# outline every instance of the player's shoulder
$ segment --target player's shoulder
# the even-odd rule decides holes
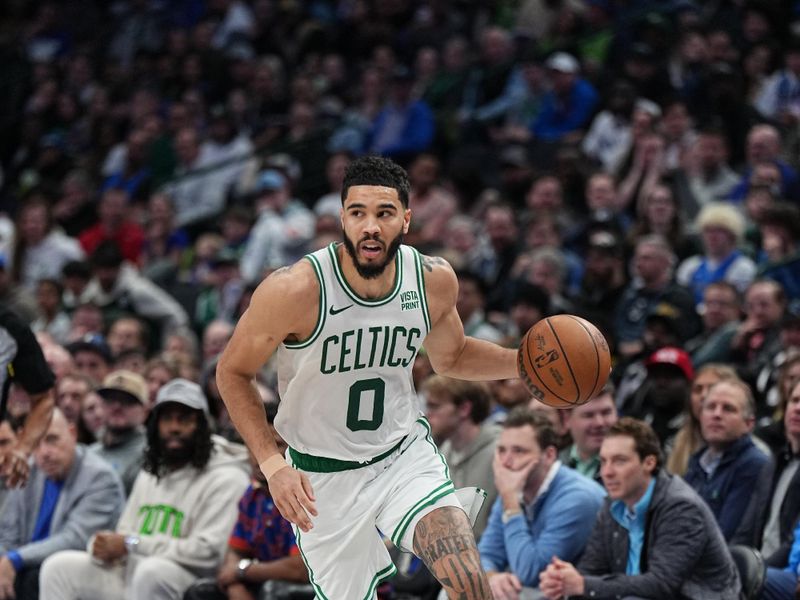
[[[311,299],[316,301],[319,285],[314,268],[308,259],[302,259],[294,263],[277,269],[270,274],[259,284],[254,293],[253,299],[258,302],[273,301],[291,303],[300,302]]]
[[[457,288],[457,279],[453,268],[448,261],[441,257],[425,255],[420,253],[423,275],[428,293],[436,295],[442,293],[454,292]]]

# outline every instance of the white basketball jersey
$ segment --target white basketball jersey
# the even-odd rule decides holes
[[[379,299],[363,299],[348,285],[339,262],[336,243],[327,247],[307,256],[314,268],[319,284],[319,310],[316,327],[308,339],[297,343],[285,343],[278,347],[278,383],[281,400],[275,423],[276,429],[293,449],[305,454],[342,460],[365,462],[389,450],[410,432],[420,412],[411,374],[415,357],[430,328],[420,253],[402,244],[397,252],[395,284],[387,296]]]

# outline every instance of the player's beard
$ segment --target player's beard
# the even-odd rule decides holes
[[[365,279],[374,279],[380,276],[394,259],[403,240],[402,230],[386,247],[386,257],[381,263],[370,263],[364,264],[360,263],[357,255],[356,246],[345,232],[343,236],[345,247],[354,264],[357,271],[360,276]],[[379,236],[365,236],[360,242],[371,240],[382,242]]]

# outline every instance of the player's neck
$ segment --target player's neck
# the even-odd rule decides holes
[[[395,285],[396,273],[396,260],[391,260],[382,273],[378,277],[368,279],[361,276],[358,272],[352,258],[341,244],[337,250],[343,274],[350,288],[363,298],[372,299],[382,298],[388,295]]]

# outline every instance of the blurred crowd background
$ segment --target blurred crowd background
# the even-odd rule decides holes
[[[800,367],[800,2],[693,0],[142,0],[7,0],[0,8],[0,299],[31,324],[61,385],[76,375],[83,391],[70,414],[85,444],[101,438],[107,426],[103,401],[94,391],[112,370],[127,369],[145,377],[150,393],[139,427],[162,385],[179,376],[201,384],[216,433],[238,442],[213,379],[216,361],[258,283],[270,272],[340,238],[341,179],[349,160],[369,152],[388,156],[407,168],[412,186],[412,223],[406,242],[452,263],[460,283],[457,307],[467,334],[512,346],[543,316],[567,312],[584,316],[602,329],[612,348],[615,411],[651,423],[679,474],[702,444],[699,404],[688,401],[696,371],[708,364],[725,364],[751,388],[755,401],[755,431],[778,455],[794,422],[786,410]],[[509,408],[529,402],[529,394],[519,382],[491,383],[489,419],[499,423]],[[266,364],[259,382],[265,402],[277,400],[275,370]],[[11,430],[28,410],[23,392],[12,389]],[[414,367],[419,390],[432,370],[423,353]]]

